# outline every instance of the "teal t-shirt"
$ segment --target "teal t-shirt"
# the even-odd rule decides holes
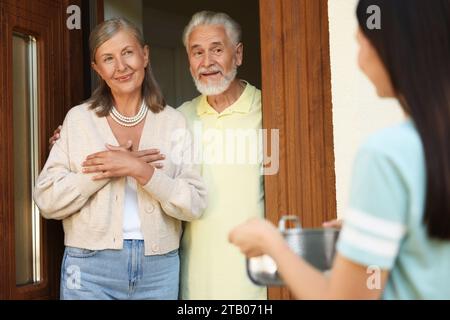
[[[387,299],[450,299],[450,242],[428,238],[426,226],[423,222],[426,187],[426,174],[424,153],[420,137],[412,121],[409,120],[403,123],[383,130],[371,136],[359,150],[354,165],[348,210],[344,213],[344,225],[337,246],[338,252],[348,259],[359,264],[389,270],[390,274],[382,298]]]

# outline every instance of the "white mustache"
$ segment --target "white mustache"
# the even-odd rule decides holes
[[[214,67],[207,68],[203,68],[203,67],[198,70],[197,75],[198,76],[203,73],[208,73],[221,72],[223,75],[223,71],[220,67],[216,66],[212,66]]]

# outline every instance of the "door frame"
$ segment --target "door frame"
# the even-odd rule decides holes
[[[38,43],[38,64],[39,138],[40,149],[39,158],[39,169],[43,167],[49,151],[48,138],[56,127],[61,124],[68,110],[84,98],[83,75],[83,51],[82,30],[70,30],[66,27],[67,9],[68,5],[77,5],[83,10],[81,0],[43,0],[39,1],[25,0],[19,2],[12,0],[0,0],[0,64],[2,71],[0,75],[0,86],[3,92],[0,96],[0,226],[0,299],[56,299],[59,295],[60,266],[64,247],[61,222],[41,219],[41,253],[41,279],[39,283],[21,286],[16,286],[14,203],[13,123],[12,78],[12,35],[14,30],[35,36]]]
[[[260,29],[261,47],[263,127],[267,129],[279,129],[279,174],[265,176],[265,210],[266,218],[275,223],[285,214],[295,215],[299,217],[303,227],[320,227],[322,222],[336,217],[336,196],[332,115],[328,12],[327,0],[260,0]],[[269,299],[292,299],[293,297],[286,288],[269,287]]]

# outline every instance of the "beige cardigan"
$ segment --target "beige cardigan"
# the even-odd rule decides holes
[[[125,183],[126,178],[105,179],[98,181],[91,181],[92,174],[83,174],[81,164],[89,154],[105,150],[105,143],[119,145],[105,117],[98,117],[85,103],[70,109],[64,121],[59,139],[51,150],[48,160],[38,178],[34,191],[34,199],[43,217],[50,219],[62,219],[65,235],[65,245],[94,250],[109,249],[121,249],[123,244],[122,232]],[[186,128],[186,122],[182,114],[168,106],[158,114],[148,111],[140,142],[139,150],[158,148],[166,157],[163,169],[156,169],[150,181],[144,186],[138,185],[137,189],[139,213],[145,245],[145,255],[163,254],[178,248],[181,234],[181,220],[189,221],[200,217],[207,204],[207,194],[205,185],[200,175],[198,166],[171,160],[171,155],[177,147],[183,157],[191,153],[193,148],[189,133],[183,134],[176,144],[172,138],[174,133]]]

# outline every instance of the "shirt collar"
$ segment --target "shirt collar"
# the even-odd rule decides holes
[[[247,96],[251,93],[252,86],[246,81],[242,80],[246,83],[246,87],[238,99],[230,106],[223,111],[220,115],[231,114],[235,112],[240,113],[249,113],[251,108],[251,103],[241,103],[245,98]],[[197,107],[197,115],[210,114],[218,114],[218,112],[209,104],[207,100],[207,96],[202,95],[201,100]]]

